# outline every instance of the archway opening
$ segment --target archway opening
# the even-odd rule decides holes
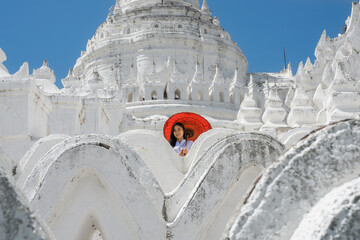
[[[219,92],[219,98],[220,102],[224,102],[224,93],[223,92]]]
[[[154,91],[152,91],[151,96],[152,101],[153,100],[157,100],[157,93],[154,89]]]
[[[199,89],[198,94],[198,99],[199,101],[203,101],[203,95],[201,91]]]
[[[231,94],[230,97],[230,103],[233,104],[234,104],[234,94]]]
[[[244,94],[240,94],[239,99],[240,97],[240,105],[242,103],[245,97],[245,95]]]
[[[174,92],[174,96],[175,100],[181,100],[181,93],[179,89],[176,89],[175,94]]]
[[[133,93],[129,93],[128,96],[128,100],[129,104],[131,102],[133,102],[133,97],[134,99]]]

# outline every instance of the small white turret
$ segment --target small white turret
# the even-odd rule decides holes
[[[326,30],[324,30],[316,47],[315,51],[315,55],[317,59],[325,57],[330,58],[334,56],[335,52],[333,51],[332,50],[331,46],[328,42],[328,38],[326,35]]]
[[[45,92],[50,93],[58,92],[59,90],[55,84],[56,78],[53,70],[49,68],[48,60],[44,60],[43,65],[38,69],[34,69],[31,78],[35,80],[37,85]]]
[[[291,62],[289,61],[287,68],[287,72],[289,77],[293,77],[292,66],[291,67]]]
[[[237,116],[237,122],[238,122],[244,125],[245,129],[245,131],[249,131],[258,130],[263,124],[260,119],[262,112],[261,108],[259,108],[254,97],[254,93],[253,78],[252,73],[250,76],[250,80],[248,86],[248,93],[246,94],[244,99],[240,106],[240,109]]]
[[[56,76],[55,78],[54,72],[53,70],[49,68],[48,60],[44,60],[43,65],[38,69],[34,69],[32,76],[34,78],[38,80],[48,80],[53,83],[56,81]]]
[[[335,121],[346,118],[352,118],[356,116],[356,113],[360,111],[360,83],[357,72],[355,73],[358,68],[359,62],[354,61],[354,62],[349,61],[351,57],[351,54],[347,60],[348,61],[342,61],[337,63],[335,73],[334,79],[327,90],[328,96],[326,106],[328,110],[328,122]],[[352,75],[350,69],[354,68],[354,72]],[[359,54],[352,52],[357,55]]]
[[[312,79],[309,71],[311,70],[312,65],[310,59],[308,57],[306,64],[305,63],[305,67],[301,61],[300,63],[297,72],[295,76],[295,82],[300,86],[307,90],[315,90],[318,84],[314,79]]]
[[[263,88],[264,98],[265,102],[268,101],[270,93],[270,90],[268,78],[267,76],[266,79],[264,83]]]
[[[316,116],[318,111],[317,110],[312,104],[311,100],[307,95],[305,91],[301,86],[297,86],[295,93],[290,105],[291,110],[290,111],[287,119],[288,125],[292,127],[296,127],[304,125],[312,125],[316,123]]]
[[[68,74],[65,78],[61,80],[62,83],[65,88],[77,88],[81,87],[81,82],[75,75],[72,68],[70,68]]]
[[[114,10],[114,14],[120,14],[121,13],[120,0],[116,0],[116,4],[115,4],[114,8],[113,12]]]
[[[308,57],[305,64],[304,69],[305,70],[310,70],[312,66],[313,66],[309,57]]]
[[[87,84],[90,90],[91,89],[95,94],[95,91],[99,89],[103,89],[104,85],[104,82],[102,78],[99,73],[95,69],[91,74],[88,80],[87,79]]]
[[[203,0],[202,6],[201,8],[201,12],[206,15],[210,15],[210,10],[207,3],[207,0]]]
[[[287,114],[287,112],[283,106],[283,102],[279,95],[278,91],[278,87],[276,85],[271,88],[269,93],[269,97],[265,103],[265,111],[262,117],[262,119],[265,124],[266,125],[270,125],[275,127],[278,125],[284,126],[285,124],[284,120]]]

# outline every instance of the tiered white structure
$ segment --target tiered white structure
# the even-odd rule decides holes
[[[245,81],[247,66],[247,61],[241,50],[231,39],[229,34],[219,25],[219,21],[211,16],[205,0],[200,10],[198,0],[190,1],[117,1],[114,12],[98,29],[93,38],[89,40],[86,50],[77,61],[72,72],[79,82],[63,80],[67,88],[74,88],[76,92],[84,92],[92,79],[93,72],[97,71],[104,84],[98,87],[106,91],[119,90],[123,94],[121,100],[127,104],[127,108],[134,117],[143,117],[152,115],[162,111],[164,102],[170,108],[181,103],[181,108],[188,111],[190,104],[194,109],[206,106],[202,113],[212,117],[219,117],[212,114],[212,106],[218,106],[224,109],[223,119],[233,120],[240,103],[239,94],[235,92],[231,102],[229,96],[230,83],[235,71],[240,81]],[[145,105],[151,105],[151,107],[138,108]],[[197,88],[195,83],[202,83]]]
[[[309,59],[304,66],[301,62],[295,77],[289,64],[281,73],[258,73],[246,74],[248,63],[241,50],[221,26],[218,18],[212,16],[206,0],[200,5],[197,0],[117,0],[113,11],[88,42],[86,49],[63,80],[64,89],[58,89],[55,84],[56,78],[47,61],[30,76],[27,62],[16,73],[10,75],[3,63],[7,57],[0,48],[0,147],[0,207],[4,213],[0,218],[0,238],[55,239],[224,239],[320,239],[325,236],[341,236],[360,237],[359,229],[350,227],[359,222],[360,120],[345,121],[316,132],[298,142],[315,129],[340,120],[360,117],[360,55],[360,6],[355,2],[345,32],[334,39],[328,38],[324,32],[315,50],[316,60],[313,65]],[[201,114],[212,124],[213,129],[199,136],[186,158],[179,158],[162,135],[162,127],[170,115],[185,111]],[[332,210],[320,216],[327,208]],[[325,215],[326,221],[319,221]]]

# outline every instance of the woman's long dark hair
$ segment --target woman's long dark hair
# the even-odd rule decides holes
[[[177,122],[172,126],[169,142],[172,147],[175,147],[177,139],[176,138],[174,135],[174,130],[175,126],[180,126],[183,130],[184,134],[183,132],[183,137],[186,141],[185,129],[184,125],[182,123],[178,122]]]

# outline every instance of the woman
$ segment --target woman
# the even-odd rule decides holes
[[[186,156],[191,147],[193,143],[193,141],[187,141],[187,138],[185,134],[185,128],[183,124],[178,122],[172,126],[171,133],[169,141],[170,144],[179,155],[180,156]]]

